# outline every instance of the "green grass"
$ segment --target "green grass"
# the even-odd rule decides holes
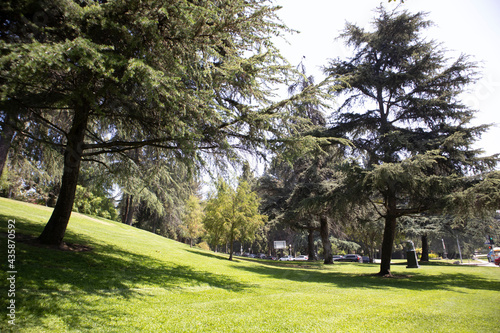
[[[281,263],[239,259],[229,262],[227,256],[197,249],[119,223],[73,214],[64,241],[90,246],[93,250],[84,252],[64,251],[30,245],[19,240],[16,245],[16,331],[27,332],[274,332],[500,332],[500,269],[492,267],[476,267],[433,263],[417,269],[406,269],[404,264],[393,265],[392,270],[399,278],[383,278],[372,276],[379,271],[378,265],[342,263],[327,267],[319,263]],[[17,234],[39,235],[51,212],[48,208],[8,200],[0,198],[0,250],[7,253],[5,233],[8,219],[15,219]],[[2,332],[12,330],[4,314],[0,326]],[[7,267],[3,259],[0,280],[5,284]],[[3,290],[1,305],[4,310],[8,302]]]

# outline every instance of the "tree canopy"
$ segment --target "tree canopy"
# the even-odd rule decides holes
[[[260,214],[259,209],[260,200],[256,193],[251,191],[250,187],[247,181],[241,180],[236,190],[223,180],[219,180],[216,192],[213,193],[207,202],[205,209],[204,227],[208,231],[209,237],[214,245],[223,244],[229,244],[230,248],[230,255],[229,260],[232,260],[234,240],[238,240],[242,241],[254,239],[256,232],[267,220],[267,216]]]

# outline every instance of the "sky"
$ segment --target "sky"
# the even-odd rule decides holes
[[[287,43],[282,40],[275,40],[275,44],[292,65],[297,65],[302,60],[306,67],[308,75],[314,75],[316,83],[324,77],[321,67],[328,64],[328,60],[339,57],[343,60],[352,54],[341,40],[336,39],[342,31],[346,22],[353,23],[369,31],[373,30],[371,23],[376,15],[374,10],[382,3],[389,11],[398,7],[414,13],[423,11],[428,13],[427,19],[432,21],[435,25],[422,32],[424,38],[442,43],[442,47],[448,50],[447,55],[453,59],[462,53],[469,55],[480,64],[481,79],[460,97],[463,102],[477,112],[472,124],[499,124],[490,128],[477,143],[476,148],[485,149],[485,155],[500,154],[500,42],[500,1],[496,0],[405,0],[403,4],[398,0],[393,2],[372,0],[275,0],[275,4],[283,7],[277,14],[287,26],[300,32],[286,37]]]

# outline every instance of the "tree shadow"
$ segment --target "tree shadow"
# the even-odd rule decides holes
[[[362,288],[375,289],[398,288],[416,290],[450,290],[457,291],[457,288],[465,288],[475,290],[500,291],[500,281],[494,281],[469,273],[454,273],[435,275],[419,274],[416,270],[409,271],[409,275],[396,275],[395,278],[385,278],[371,274],[358,274],[327,270],[319,270],[315,267],[307,268],[302,268],[281,266],[276,266],[268,264],[251,266],[242,266],[234,265],[235,268],[270,277],[298,282],[304,282],[332,284],[340,288]],[[370,268],[367,265],[362,267]]]
[[[222,260],[227,262],[229,258],[230,257],[226,254],[215,253],[205,252],[190,249],[185,251],[189,252],[194,254],[207,257],[211,259],[215,259]],[[232,262],[239,262],[239,260],[235,259],[235,257],[234,256]]]
[[[29,237],[19,237],[16,243],[16,259],[15,263],[16,277],[16,307],[18,316],[27,327],[49,328],[47,322],[54,318],[66,327],[77,327],[91,330],[93,324],[91,318],[101,319],[102,303],[152,297],[157,292],[186,292],[209,289],[222,289],[230,291],[241,291],[253,287],[226,276],[199,270],[192,266],[177,263],[146,255],[137,254],[116,246],[98,242],[93,239],[80,234],[75,234],[68,230],[65,238],[84,246],[87,251],[65,251],[35,244],[25,240]],[[36,237],[42,227],[29,222],[16,228],[17,234],[22,233]],[[127,308],[111,306],[106,309],[106,318],[122,318],[130,314]],[[4,233],[0,238],[0,248],[6,249],[7,237]],[[8,269],[2,269],[0,279],[5,282]],[[0,215],[0,221],[5,221],[16,217]],[[0,305],[6,309],[8,300],[2,298]],[[97,308],[94,302],[98,299],[101,305]],[[202,253],[192,251],[198,255]]]

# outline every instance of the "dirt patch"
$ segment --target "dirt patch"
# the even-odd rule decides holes
[[[365,276],[371,276],[383,278],[396,279],[408,279],[413,277],[413,275],[397,274],[391,274],[381,275],[378,273],[374,274],[369,274]]]
[[[63,242],[60,246],[54,245],[49,245],[40,243],[38,239],[34,236],[20,233],[16,233],[15,241],[21,243],[42,248],[46,248],[51,249],[63,251],[80,252],[84,252],[91,251],[94,249],[91,247],[86,245],[80,244],[67,243]],[[2,233],[2,236],[7,237],[7,233]]]

